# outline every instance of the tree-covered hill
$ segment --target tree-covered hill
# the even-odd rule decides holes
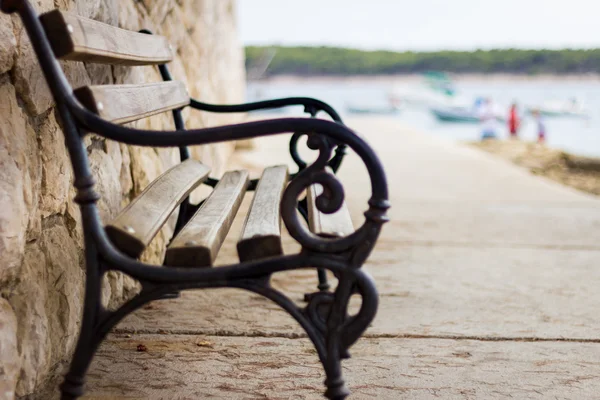
[[[600,73],[600,49],[530,50],[515,49],[464,51],[407,52],[377,51],[366,51],[353,49],[330,47],[259,47],[251,46],[246,48],[246,64],[250,67],[260,62],[266,52],[274,52],[274,57],[266,73],[268,75],[292,74],[297,75],[361,75],[418,73],[430,70],[438,70],[453,73],[501,73],[538,74],[542,73],[561,74]]]

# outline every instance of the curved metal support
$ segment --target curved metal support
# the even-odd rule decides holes
[[[369,210],[364,214],[367,218],[363,226],[347,237],[335,239],[327,239],[311,233],[300,221],[297,213],[293,212],[301,195],[312,185],[318,183],[322,185],[324,189],[322,194],[316,200],[316,205],[319,211],[327,214],[336,212],[342,206],[344,198],[344,190],[341,184],[334,175],[330,174],[325,171],[331,152],[331,144],[323,135],[311,134],[308,141],[308,147],[319,150],[319,156],[313,164],[302,171],[290,182],[283,195],[281,206],[281,213],[286,226],[289,232],[304,248],[325,253],[339,253],[347,251],[360,244],[369,243],[373,244],[378,234],[381,224],[387,220],[383,209],[387,209],[387,201],[380,203],[371,199]],[[370,253],[370,248],[365,252]]]
[[[291,157],[298,167],[300,172],[301,171],[306,168],[308,164],[303,160],[299,153],[298,149],[298,145],[299,141],[302,136],[308,135],[308,133],[302,132],[297,132],[292,135],[290,140],[289,149]]]
[[[320,292],[328,292],[331,287],[328,281],[326,270],[318,268],[317,271],[318,283],[317,287]],[[307,199],[306,195],[303,199],[298,202],[297,208],[302,217],[308,225],[309,221],[307,206]],[[313,294],[307,292],[304,296],[304,300],[308,302]]]
[[[242,113],[255,111],[282,108],[292,106],[304,106],[305,112],[315,116],[319,112],[325,112],[335,122],[343,123],[342,119],[335,109],[328,104],[317,99],[306,97],[289,97],[248,103],[234,104],[215,104],[207,103],[191,98],[190,107],[202,111],[217,113]],[[162,78],[166,81],[173,80],[167,65],[160,65],[159,67]],[[152,34],[151,30],[143,29],[142,33]]]
[[[142,291],[115,311],[108,312],[101,306],[100,281],[99,276],[90,276],[87,281],[88,289],[93,288],[86,292],[84,316],[78,343],[69,372],[61,386],[62,400],[76,399],[84,394],[85,375],[99,346],[109,332],[125,317],[151,301],[163,299],[171,293],[192,289],[215,288],[235,288],[247,290],[269,299],[278,305],[295,319],[304,330],[314,345],[327,376],[325,383],[327,387],[326,395],[329,399],[342,400],[350,394],[342,377],[341,362],[342,358],[349,358],[348,349],[354,342],[354,337],[363,333],[376,313],[377,305],[377,294],[369,277],[363,271],[331,265],[330,260],[315,255],[305,254],[306,262],[316,263],[322,268],[332,268],[341,278],[335,293],[316,293],[304,309],[300,309],[286,296],[269,285],[270,274],[249,279],[204,281],[200,280],[159,285],[142,281]],[[348,288],[357,287],[363,298],[361,309],[355,317],[349,318],[347,312],[349,297],[351,293]]]
[[[239,113],[280,108],[292,106],[304,106],[304,112],[311,114],[316,114],[319,112],[325,112],[333,121],[342,123],[342,119],[335,109],[326,103],[317,99],[306,97],[290,97],[246,103],[226,105],[218,105],[201,102],[192,98],[190,105],[193,108],[202,111],[221,113]]]
[[[84,394],[84,377],[96,349],[94,345],[94,327],[105,311],[101,304],[101,297],[102,271],[100,266],[97,248],[94,236],[92,231],[84,229],[84,234],[86,265],[85,292],[82,321],[77,343],[68,373],[60,387],[62,400],[72,400],[76,399]]]
[[[19,3],[14,0],[0,0],[0,10],[5,13],[9,14],[17,11],[18,4]]]
[[[299,141],[302,136],[308,135],[308,132],[295,132],[292,136],[290,140],[289,147],[290,154],[293,160],[298,167],[298,173],[305,169],[307,166],[307,162],[301,157],[299,153],[298,148]],[[328,166],[336,173],[341,165],[346,153],[347,145],[343,143],[332,143],[336,146],[335,155],[328,162]],[[310,116],[315,117],[315,113]]]
[[[66,96],[65,100],[71,111],[80,123],[90,131],[110,139],[133,145],[159,147],[174,147],[182,145],[198,145],[253,138],[281,134],[291,131],[314,132],[327,137],[346,144],[355,151],[365,164],[370,175],[372,194],[376,199],[387,200],[388,194],[384,170],[379,160],[371,148],[361,137],[345,126],[332,122],[318,119],[306,118],[286,118],[265,120],[215,127],[182,131],[158,131],[130,128],[114,124],[102,119],[84,108],[73,96]]]

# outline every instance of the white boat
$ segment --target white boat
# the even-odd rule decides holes
[[[431,107],[430,112],[440,121],[446,122],[465,123],[479,123],[481,119],[479,115],[471,109],[467,109],[462,107]]]
[[[394,87],[391,92],[394,97],[402,101],[403,104],[416,108],[427,109],[431,107],[446,106],[469,106],[470,102],[458,95],[454,84],[448,75],[441,72],[429,71],[422,75],[423,79],[418,85],[410,84]]]
[[[384,115],[399,114],[402,110],[401,101],[397,98],[390,94],[387,100],[388,105],[376,106],[364,104],[346,104],[345,109],[347,113],[354,114],[375,114]]]
[[[582,102],[575,98],[573,98],[567,101],[551,101],[545,102],[538,106],[529,107],[526,111],[530,114],[537,112],[546,117],[564,117],[587,118],[589,117],[589,112],[584,106]]]
[[[366,106],[346,105],[346,112],[352,114],[376,114],[383,115],[396,114],[400,113],[401,109],[396,107],[383,107],[379,108]]]
[[[479,98],[470,106],[459,105],[451,106],[434,106],[429,108],[429,110],[438,120],[443,122],[464,123],[480,123],[485,114],[495,117],[497,121],[502,122],[506,120],[505,113],[503,109],[494,104],[487,106],[483,104],[484,99]],[[485,107],[491,107],[489,110]]]

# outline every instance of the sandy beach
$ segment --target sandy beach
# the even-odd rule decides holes
[[[527,169],[533,174],[542,176],[582,191],[600,196],[600,159],[573,155],[566,152],[554,149],[532,142],[527,142],[516,140],[503,141],[497,140],[488,140],[480,142],[470,142],[469,144],[477,148],[512,162]]]

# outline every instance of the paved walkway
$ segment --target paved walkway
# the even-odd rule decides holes
[[[355,399],[555,399],[600,399],[600,200],[538,177],[492,156],[408,129],[390,118],[359,118],[348,124],[364,134],[382,157],[388,173],[392,202],[391,219],[366,267],[377,280],[382,298],[379,315],[366,337],[351,349],[353,358],[344,363],[345,375]],[[321,399],[323,375],[314,351],[292,319],[261,297],[232,290],[187,293],[180,299],[155,303],[125,320],[101,349],[89,376],[89,399],[206,399]],[[361,192],[368,179],[357,158],[349,156],[340,177],[349,186],[348,203],[357,224],[361,221],[368,194]],[[287,162],[284,138],[261,140],[259,150],[239,158],[237,164],[253,167],[260,163]],[[299,302],[316,278],[304,270],[275,277],[275,284]],[[237,220],[220,263],[234,260],[234,245],[241,223]],[[297,250],[293,243],[286,239],[287,252]],[[138,344],[146,345],[147,352],[136,352]]]

